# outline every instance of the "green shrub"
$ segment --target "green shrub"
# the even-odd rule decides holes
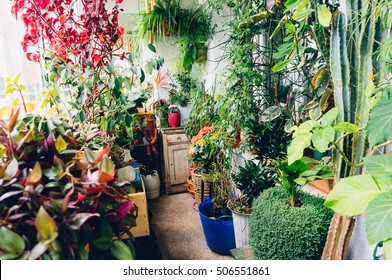
[[[303,192],[298,193],[303,203],[301,207],[290,207],[288,204],[288,197],[286,191],[282,188],[275,187],[266,190],[254,201],[250,218],[250,241],[256,259],[287,260],[299,260],[320,259],[328,232],[329,225],[333,215],[333,211],[324,207],[322,199]]]

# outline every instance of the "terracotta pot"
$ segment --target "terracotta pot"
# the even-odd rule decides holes
[[[168,119],[170,127],[179,127],[180,123],[180,112],[177,112],[173,113],[169,113],[168,115]]]
[[[317,180],[307,183],[314,188],[325,194],[328,194],[331,189],[332,191],[333,185],[333,180]]]

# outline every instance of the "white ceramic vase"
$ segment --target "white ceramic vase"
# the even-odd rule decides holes
[[[154,170],[154,174],[152,175],[142,175],[142,179],[144,183],[146,192],[146,195],[147,199],[154,199],[160,196],[160,180],[158,172]]]

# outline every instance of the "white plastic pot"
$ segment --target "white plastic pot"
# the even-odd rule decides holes
[[[148,199],[154,199],[160,196],[160,179],[157,171],[154,170],[154,174],[152,175],[142,175],[142,179],[144,183],[145,187],[147,200]]]
[[[239,213],[232,211],[233,222],[234,226],[234,230],[235,238],[236,248],[242,247],[249,244],[249,218],[250,214],[245,214]]]

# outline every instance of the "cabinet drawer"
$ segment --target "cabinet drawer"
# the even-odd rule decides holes
[[[170,134],[172,135],[167,135],[166,137],[167,143],[174,143],[185,142],[189,142],[189,140],[186,135],[187,134]]]

